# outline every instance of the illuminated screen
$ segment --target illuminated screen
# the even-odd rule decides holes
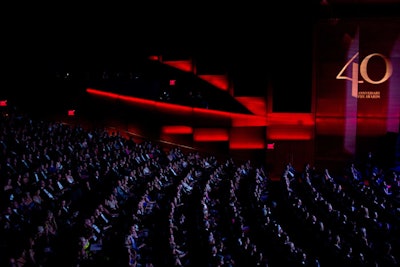
[[[355,136],[376,135],[399,131],[400,97],[400,19],[365,18],[361,19],[340,19],[320,21],[315,31],[316,46],[314,68],[316,92],[316,117],[324,127],[317,127],[317,133],[341,135],[346,136],[349,146],[353,145]],[[326,127],[328,120],[335,121],[330,127]]]

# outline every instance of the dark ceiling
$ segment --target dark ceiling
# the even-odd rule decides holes
[[[4,8],[2,28],[1,77],[11,90],[17,87],[32,85],[32,81],[56,70],[84,72],[103,69],[128,68],[140,57],[152,54],[161,54],[165,57],[178,58],[196,57],[200,64],[218,69],[227,69],[241,81],[250,82],[249,76],[266,77],[273,75],[273,69],[279,69],[279,65],[286,59],[304,63],[303,69],[307,70],[311,69],[312,25],[319,19],[343,17],[375,17],[400,16],[399,0],[351,0],[322,0],[302,1],[288,0],[288,1],[249,3],[230,3],[226,5],[214,3],[180,2],[176,3],[166,2],[157,3],[152,1],[122,5],[105,3],[92,6],[65,4],[41,5],[37,3]],[[250,87],[261,86],[257,80]]]

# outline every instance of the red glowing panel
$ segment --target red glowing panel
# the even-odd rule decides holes
[[[161,127],[163,128],[161,129],[162,133],[167,134],[192,134],[193,132],[193,128],[188,126],[180,125],[166,125]]]
[[[235,149],[237,150],[242,149],[246,150],[247,149],[264,149],[265,147],[265,146],[264,142],[259,142],[256,140],[245,140],[247,141],[239,142],[230,142],[229,147],[231,149]]]
[[[6,107],[8,105],[7,100],[0,100],[0,106],[2,107]]]
[[[75,110],[68,110],[68,116],[75,116]]]
[[[266,102],[264,97],[235,97],[235,99],[243,105],[254,114],[258,115],[262,115],[262,116],[266,115]]]
[[[194,131],[193,137],[194,141],[203,142],[226,141],[230,140],[229,139],[229,134],[227,129],[219,128],[198,128],[194,130]]]
[[[269,125],[290,125],[309,126],[313,126],[314,124],[314,115],[311,113],[269,113],[268,115],[268,119]]]
[[[267,118],[264,116],[249,115],[243,114],[233,114],[232,117],[232,125],[233,127],[256,126],[267,126]]]
[[[281,127],[277,128],[271,127],[267,129],[267,139],[272,140],[311,140],[313,137],[313,129],[310,127]]]
[[[230,149],[265,149],[265,143],[264,134],[265,132],[264,127],[236,127],[231,129],[230,134],[230,141],[229,145]]]
[[[167,65],[183,71],[188,72],[192,72],[193,70],[192,61],[190,60],[177,60],[175,61],[163,61],[162,63],[166,64]]]
[[[219,89],[226,91],[229,89],[229,83],[227,78],[226,75],[198,75],[198,77],[206,81],[214,86]]]
[[[342,136],[344,135],[345,127],[345,123],[346,119],[342,117],[332,118],[327,117],[329,118],[317,118],[316,121],[316,134],[319,135],[337,135]],[[356,124],[356,120],[354,118],[351,123]]]
[[[176,80],[172,79],[169,81],[169,85],[171,86],[175,86],[176,84]]]

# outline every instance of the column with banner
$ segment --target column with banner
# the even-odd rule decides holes
[[[351,155],[358,153],[364,148],[368,150],[379,149],[374,140],[390,132],[398,132],[400,121],[400,18],[370,18],[356,19],[347,18],[345,19],[332,19],[320,21],[315,29],[315,50],[314,71],[316,99],[316,154],[323,158]],[[328,139],[330,146],[322,146]]]

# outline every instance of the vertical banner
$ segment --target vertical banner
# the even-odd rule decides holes
[[[316,128],[317,134],[343,136],[343,150],[351,154],[355,152],[358,137],[371,136],[381,136],[389,132],[398,132],[400,121],[400,18],[371,18],[355,19],[339,19],[321,20],[316,27],[314,36],[316,41],[314,67],[315,72],[316,110],[317,123]]]

